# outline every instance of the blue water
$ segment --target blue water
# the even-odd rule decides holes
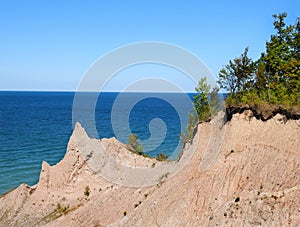
[[[42,161],[46,161],[52,165],[60,161],[64,156],[69,138],[73,131],[72,114],[72,108],[74,96],[74,92],[8,92],[2,91],[0,94],[0,194],[22,183],[26,183],[32,185],[36,184],[38,180]],[[161,99],[155,97],[150,93],[148,97],[136,103],[131,110],[128,120],[131,132],[137,134],[141,141],[148,139],[151,135],[149,128],[150,121],[155,118],[159,118],[163,120],[167,129],[165,138],[161,144],[152,150],[151,145],[144,148],[153,156],[159,153],[171,154],[177,146],[181,146],[179,141],[179,137],[182,130],[180,123],[180,117],[172,105]],[[89,126],[90,122],[83,118],[81,123],[86,129],[88,134],[93,137],[100,138],[105,138],[115,136],[111,120],[111,111],[115,100],[119,93],[101,93],[98,100],[95,113],[95,118],[97,134],[89,130]],[[117,138],[126,144],[129,135],[125,131],[120,133]],[[135,93],[128,93],[126,99],[128,101],[122,103],[124,106],[129,105],[131,99],[134,99]],[[168,94],[167,95],[180,101],[180,94]],[[190,110],[188,106],[182,106],[188,111]],[[162,130],[154,128],[158,133]],[[118,114],[122,115],[122,110]],[[193,94],[189,94],[191,98]]]

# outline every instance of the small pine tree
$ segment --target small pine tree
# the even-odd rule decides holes
[[[209,92],[211,88],[207,81],[206,76],[199,81],[198,85],[195,89],[195,90],[197,93],[198,94],[194,95],[194,100],[193,102],[198,116],[199,122],[202,122],[209,121],[209,120],[211,116],[209,102],[208,97],[209,99]]]
[[[129,145],[133,148],[135,152],[141,155],[142,153],[143,155],[143,147],[140,143],[138,139],[138,136],[135,134],[131,134],[128,139],[128,141]]]

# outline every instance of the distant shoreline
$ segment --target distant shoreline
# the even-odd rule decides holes
[[[162,91],[156,92],[158,91],[125,91],[127,92],[119,91],[77,91],[65,90],[67,91],[61,90],[24,90],[0,90],[0,92],[30,92],[35,93],[33,92],[44,93],[42,92],[49,93],[78,93],[76,92],[85,93],[170,93],[174,94],[177,93],[179,94],[184,93],[193,94],[196,92],[194,91],[186,91],[182,92],[168,91],[164,92]],[[219,94],[223,94],[225,93],[221,93]]]

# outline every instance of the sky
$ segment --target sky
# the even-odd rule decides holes
[[[249,46],[249,55],[256,60],[265,49],[265,43],[274,32],[272,15],[284,12],[288,12],[287,24],[294,24],[297,17],[300,17],[300,0],[258,0],[244,1],[240,0],[182,1],[170,0],[162,1],[156,0],[146,1],[121,0],[101,1],[54,1],[16,1],[0,0],[0,90],[51,90],[74,91],[79,87],[81,80],[95,61],[112,50],[125,45],[143,41],[155,41],[171,43],[186,49],[194,54],[203,61],[215,77],[223,66],[227,64],[230,59],[240,56],[245,47]],[[105,90],[120,91],[137,78],[131,72],[120,76],[116,76],[106,84]],[[173,70],[160,72],[149,75],[146,70],[142,71],[135,70],[143,76],[161,76],[168,79],[177,77]],[[177,80],[173,83],[180,83],[184,90],[193,90],[194,84],[187,80]]]

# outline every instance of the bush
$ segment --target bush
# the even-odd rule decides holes
[[[143,147],[140,143],[138,139],[138,136],[135,134],[131,134],[128,139],[128,142],[131,147],[134,151],[136,153],[140,155],[144,154],[143,153],[142,150],[143,152]]]
[[[230,61],[219,73],[219,78],[218,82],[221,88],[230,92],[226,99],[226,105],[231,106],[233,105],[238,106],[265,103],[276,106],[280,105],[287,109],[291,107],[300,105],[300,51],[300,18],[297,19],[296,24],[292,25],[286,25],[285,20],[288,14],[284,13],[277,15],[273,15],[274,19],[274,28],[276,33],[272,35],[270,41],[266,41],[266,52],[261,53],[261,56],[256,62],[247,56],[248,52],[248,47],[241,56]]]
[[[168,159],[168,156],[162,153],[158,154],[156,159],[159,161],[164,161]]]
[[[56,210],[54,210],[58,213],[65,213],[69,208],[68,204],[67,206],[63,206],[59,203],[58,202]]]
[[[86,186],[84,192],[84,194],[87,198],[90,194],[90,190],[89,186]]]

